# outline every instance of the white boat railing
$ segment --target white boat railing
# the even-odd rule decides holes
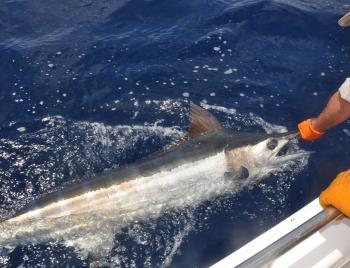
[[[333,221],[338,217],[342,215],[339,211],[334,208],[328,208],[323,210],[319,203],[317,198],[306,206],[258,237],[212,266],[212,268],[233,267],[268,267],[273,264],[274,261],[278,259],[291,249],[311,236]]]
[[[328,208],[323,210],[315,216],[304,223],[300,226],[289,233],[272,244],[262,250],[247,260],[235,267],[239,268],[250,267],[267,267],[274,261],[285,253],[292,248],[301,242],[341,215],[341,214],[337,209],[333,208]]]

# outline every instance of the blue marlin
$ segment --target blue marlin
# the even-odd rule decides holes
[[[0,247],[12,249],[19,245],[46,243],[50,241],[56,241],[68,246],[73,246],[88,254],[106,256],[113,247],[115,235],[120,229],[133,221],[158,217],[167,209],[181,209],[188,206],[195,207],[205,201],[211,200],[228,193],[234,193],[275,171],[279,170],[283,164],[304,157],[307,153],[303,151],[280,153],[289,141],[295,138],[297,133],[293,132],[272,134],[240,133],[224,128],[215,117],[206,110],[191,103],[189,131],[182,141],[135,162],[104,173],[75,185],[68,185],[65,189],[49,194],[18,211],[14,216],[0,223]]]

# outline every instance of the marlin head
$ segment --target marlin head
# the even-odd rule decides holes
[[[219,143],[218,140],[221,140],[220,144],[224,150],[226,158],[226,162],[227,168],[225,174],[225,178],[245,178],[255,176],[261,178],[276,170],[276,171],[292,160],[297,159],[309,154],[308,152],[292,150],[296,146],[290,146],[296,139],[298,132],[275,133],[271,134],[263,133],[252,133],[234,132],[223,127],[215,117],[207,111],[196,105],[191,102],[191,109],[190,116],[191,122],[189,132],[187,136],[190,138],[211,133],[217,133],[221,135],[213,136],[207,135],[210,137],[210,143]]]
[[[309,154],[309,152],[299,151],[294,153],[290,145],[294,141],[298,135],[298,132],[293,132],[268,134],[252,134],[246,133],[244,137],[242,137],[242,133],[231,133],[234,142],[225,148],[225,152],[229,170],[238,170],[243,167],[249,171],[249,176],[251,177],[256,176],[263,177],[276,170],[291,160],[297,159]]]

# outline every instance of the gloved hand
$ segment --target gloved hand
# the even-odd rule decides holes
[[[312,124],[311,119],[307,119],[298,124],[299,133],[302,139],[306,140],[307,141],[312,141],[317,139],[321,137],[324,133],[325,132],[320,132],[316,130],[312,127]]]
[[[321,194],[319,198],[319,201],[322,207],[326,207],[330,205],[334,206],[336,208],[342,212],[345,216],[350,217],[350,168],[349,170],[339,173],[333,181]]]

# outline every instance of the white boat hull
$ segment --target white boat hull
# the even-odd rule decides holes
[[[212,268],[233,267],[251,267],[262,266],[278,268],[282,268],[291,267],[295,268],[306,267],[316,267],[320,268],[333,267],[340,267],[350,261],[350,220],[346,218],[339,220],[333,220],[329,222],[321,228],[310,234],[300,241],[300,237],[295,237],[296,230],[300,230],[310,228],[310,222],[315,222],[315,219],[321,215],[323,209],[319,204],[318,199],[316,199],[297,212],[258,237],[233,253],[212,266]],[[282,247],[289,249],[280,254],[271,251],[277,251]],[[262,265],[262,258],[265,265]],[[291,245],[289,248],[287,242]],[[293,243],[298,240],[297,244]]]

